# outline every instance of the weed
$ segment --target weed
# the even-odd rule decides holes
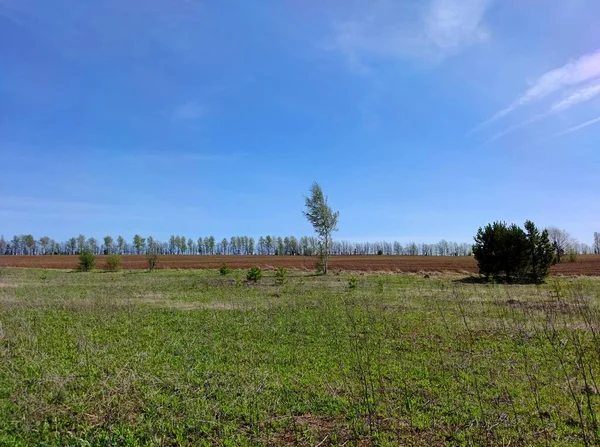
[[[348,285],[350,289],[356,289],[358,286],[358,280],[356,276],[351,276],[348,281]]]

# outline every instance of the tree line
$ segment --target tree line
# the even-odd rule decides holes
[[[93,255],[112,254],[130,255],[135,254],[142,255],[152,253],[163,255],[271,255],[312,256],[320,253],[321,241],[318,237],[306,236],[298,238],[294,236],[279,237],[268,235],[257,238],[242,236],[218,239],[213,236],[201,237],[195,239],[180,235],[172,235],[168,241],[161,241],[151,236],[146,237],[136,234],[130,241],[122,236],[106,236],[100,239],[80,234],[65,241],[60,241],[46,236],[37,238],[30,234],[16,235],[9,239],[0,235],[0,255],[77,255],[88,249]],[[437,243],[417,243],[413,242],[402,244],[397,241],[371,241],[357,242],[341,240],[329,241],[329,253],[334,256],[345,255],[377,255],[470,256],[472,249],[471,244],[442,240]]]
[[[87,237],[82,234],[64,241],[58,241],[46,236],[37,238],[29,234],[13,236],[10,240],[0,235],[0,255],[78,255],[85,249],[89,249],[94,255],[109,254],[120,254],[125,255],[154,253],[164,255],[283,255],[313,256],[319,254],[319,237],[279,237],[269,235],[257,238],[245,236],[236,236],[219,240],[211,236],[194,239],[181,235],[172,235],[168,241],[161,241],[151,236],[145,237],[136,234],[130,241],[123,236],[99,238]],[[335,240],[330,243],[329,252],[333,256],[352,255],[442,256],[470,256],[472,252],[472,244],[442,240],[436,243],[419,243],[411,242],[403,244],[397,241],[371,241],[357,242],[341,240]],[[600,254],[600,232],[594,233],[594,241],[592,246],[573,240],[566,231],[553,228],[548,228],[550,241],[557,246],[558,257],[571,253],[582,254]]]

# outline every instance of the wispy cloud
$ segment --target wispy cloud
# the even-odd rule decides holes
[[[501,138],[517,130],[527,126],[551,115],[563,112],[577,105],[591,100],[600,94],[600,82],[599,82],[592,85],[582,88],[567,96],[563,99],[554,103],[546,113],[539,114],[521,123],[512,126],[494,135],[491,139],[485,143],[488,144]]]
[[[470,45],[488,39],[489,33],[483,21],[485,11],[492,5],[492,0],[434,0],[430,6],[425,19],[426,33],[430,41],[439,48],[446,51],[452,51],[463,46]]]
[[[495,121],[507,115],[521,107],[542,99],[567,87],[578,85],[583,83],[600,77],[600,50],[587,54],[574,61],[572,61],[561,67],[552,70],[545,73],[535,80],[527,91],[513,102],[510,106],[497,112],[494,116],[475,127],[470,133],[478,131]],[[556,107],[565,107],[567,108],[571,106],[567,98],[565,105]],[[573,105],[586,99],[579,101],[573,97]]]
[[[543,114],[539,114],[532,117],[520,123],[511,126],[506,129],[495,134],[488,140],[485,143],[485,145],[489,144],[500,139],[509,134],[527,126],[544,118],[549,114],[544,112]]]
[[[186,121],[193,121],[201,118],[206,115],[206,108],[199,103],[198,101],[192,100],[177,106],[173,111],[171,116],[171,120],[175,122]]]
[[[597,123],[600,122],[600,117],[596,118],[588,121],[576,126],[570,128],[562,132],[553,135],[549,138],[555,138],[569,134],[577,131]]]
[[[600,93],[600,82],[595,84],[578,90],[572,94],[568,96],[562,100],[553,104],[550,110],[550,113],[556,113],[561,112],[570,108],[578,104],[589,101],[595,97]]]
[[[331,43],[328,47],[344,54],[351,66],[363,71],[369,69],[364,61],[374,58],[411,58],[439,60],[456,53],[467,46],[483,41],[489,36],[484,20],[485,13],[494,0],[431,0],[427,3],[415,2],[395,2],[388,0],[379,0],[369,3],[369,8],[360,12],[350,19],[336,21],[334,25],[334,35]]]

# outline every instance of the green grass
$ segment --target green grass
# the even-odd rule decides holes
[[[84,273],[47,270],[0,269],[0,445],[548,445],[596,445],[600,439],[597,421],[600,404],[600,279],[551,279],[543,286],[470,284],[449,277],[391,276],[358,276],[357,288],[349,288],[349,273],[320,277],[291,271],[281,286],[270,270],[260,282],[248,284],[241,270],[222,277],[217,271],[94,272]]]

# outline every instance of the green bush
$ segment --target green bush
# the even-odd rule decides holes
[[[478,264],[480,273],[488,279],[498,280],[503,276],[507,282],[514,280],[531,280],[535,282],[540,282],[547,276],[550,266],[555,262],[554,247],[550,242],[547,229],[540,233],[532,221],[526,221],[525,226],[525,231],[515,224],[509,225],[503,222],[496,222],[478,230],[473,248],[473,252]]]
[[[220,268],[219,271],[220,274],[224,276],[230,273],[231,271],[232,270],[228,267],[227,263],[223,263]]]
[[[95,257],[92,252],[88,249],[83,249],[79,255],[79,270],[85,272],[93,270],[95,267],[96,261]]]
[[[355,276],[351,276],[348,282],[349,288],[352,289],[356,289],[358,286],[358,280]]]
[[[321,255],[319,255],[316,262],[315,267],[316,274],[319,275],[324,274],[325,264],[324,257]]]
[[[248,271],[247,276],[247,280],[255,282],[259,281],[262,277],[262,272],[261,268],[257,266],[254,266]]]
[[[108,270],[112,272],[115,272],[121,269],[121,256],[118,254],[111,254],[107,256],[106,262]]]
[[[146,257],[147,261],[148,271],[151,272],[155,269],[157,264],[158,264],[158,255],[155,253],[148,253]]]
[[[576,262],[577,258],[577,252],[575,251],[570,251],[569,254],[569,262],[571,263]]]
[[[276,270],[275,275],[276,281],[281,285],[285,284],[287,281],[287,271],[284,267],[280,267]]]

